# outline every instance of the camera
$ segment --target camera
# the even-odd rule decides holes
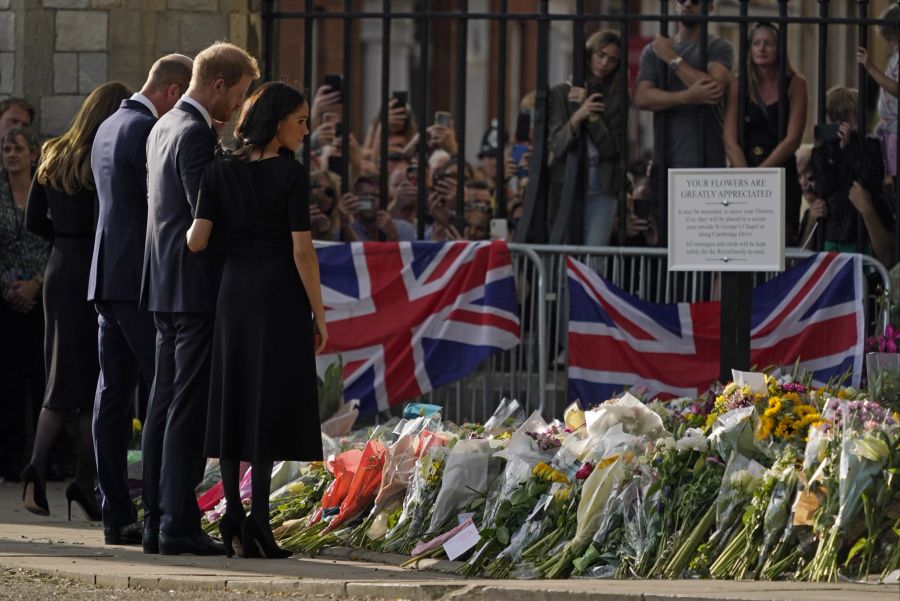
[[[840,124],[836,123],[829,124],[816,124],[814,128],[814,138],[816,142],[823,141],[821,142],[835,140],[840,139],[840,132],[839,130]]]
[[[373,196],[364,195],[357,198],[357,210],[360,220],[368,222],[371,222],[375,220],[377,205],[377,199]]]
[[[451,113],[444,111],[436,111],[435,113],[434,124],[440,126],[446,127],[450,127]]]

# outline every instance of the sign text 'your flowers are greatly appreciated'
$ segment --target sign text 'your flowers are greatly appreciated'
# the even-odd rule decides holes
[[[782,271],[784,267],[784,170],[780,168],[756,168],[752,169],[669,169],[669,234],[668,245],[670,270],[739,271]]]

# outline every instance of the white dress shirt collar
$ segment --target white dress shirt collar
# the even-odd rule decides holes
[[[159,117],[158,111],[153,103],[145,96],[138,91],[131,96],[131,100],[137,101],[146,106],[150,111],[153,116],[158,119]]]
[[[212,120],[208,110],[197,101],[186,94],[182,98],[182,100],[190,104],[196,108],[201,114],[207,123],[210,128],[212,127]]]

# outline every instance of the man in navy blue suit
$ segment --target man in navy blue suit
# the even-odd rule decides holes
[[[157,119],[171,109],[187,89],[191,77],[192,59],[173,53],[155,62],[141,91],[122,103],[119,109],[100,126],[93,143],[91,161],[99,203],[99,211],[89,283],[88,300],[93,301],[98,314],[98,328],[100,371],[94,408],[93,427],[99,482],[103,497],[102,507],[105,543],[110,544],[141,544],[143,527],[136,522],[137,512],[130,498],[126,477],[126,451],[129,440],[131,399],[140,376],[148,387],[153,380],[155,330],[152,315],[138,309],[147,214],[146,140]]]
[[[209,380],[209,351],[215,305],[222,265],[221,260],[208,251],[194,254],[186,246],[186,233],[194,218],[202,173],[209,162],[213,160],[217,138],[212,122],[228,122],[240,107],[253,80],[260,77],[256,60],[235,45],[217,42],[195,56],[190,86],[184,97],[153,128],[147,141],[148,193],[148,217],[140,304],[153,313],[157,331],[155,376],[143,436],[144,552],[167,554],[224,554],[224,547],[202,532],[194,489],[203,476],[204,461],[202,455]]]

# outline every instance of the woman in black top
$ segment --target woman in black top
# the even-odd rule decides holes
[[[45,240],[30,233],[25,227],[25,210],[35,164],[39,155],[40,147],[34,134],[29,129],[14,127],[0,141],[0,293],[0,411],[0,476],[10,481],[19,481],[25,457],[28,411],[37,416],[44,394],[44,383],[42,342],[43,336],[43,315],[40,290],[43,284],[43,272],[49,253],[49,246]]]
[[[48,455],[62,427],[66,411],[78,411],[79,453],[76,480],[65,490],[71,519],[71,502],[77,502],[92,521],[102,519],[94,495],[95,467],[92,434],[92,411],[99,370],[97,350],[97,315],[87,296],[97,205],[90,160],[92,143],[98,127],[132,94],[126,86],[118,82],[108,82],[98,87],[87,97],[68,131],[44,144],[41,163],[29,194],[26,215],[26,226],[29,231],[51,241],[53,246],[44,274],[43,298],[45,327],[44,358],[47,381],[43,407],[37,423],[34,448],[31,463],[23,474],[26,510],[46,516],[50,511],[42,491]]]
[[[220,459],[227,510],[218,527],[230,556],[236,548],[245,556],[284,557],[291,553],[277,548],[269,526],[269,491],[273,460],[322,460],[322,453],[314,353],[323,350],[328,337],[319,281],[318,263],[310,232],[309,203],[305,195],[307,172],[292,156],[308,132],[308,105],[301,91],[282,83],[267,83],[245,102],[236,130],[237,147],[209,165],[203,177],[195,219],[186,236],[190,251],[204,251],[214,228],[216,235],[211,243],[225,252],[226,260],[216,307],[205,452]],[[239,492],[239,461],[252,461],[251,516],[245,520]]]
[[[748,54],[749,97],[746,116],[738,116],[738,80],[732,80],[726,105],[723,135],[727,157],[732,167],[785,167],[785,223],[786,245],[794,245],[800,218],[799,214],[802,195],[799,182],[794,154],[801,143],[807,116],[807,84],[805,78],[794,70],[789,60],[786,61],[788,78],[787,93],[787,131],[784,139],[780,139],[778,128],[779,113],[778,50],[778,29],[772,24],[761,22],[750,31],[750,50]],[[746,139],[743,149],[738,142],[738,131],[743,125]]]

